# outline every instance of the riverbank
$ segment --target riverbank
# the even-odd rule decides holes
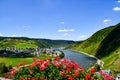
[[[87,53],[81,51],[71,50],[72,51],[79,52],[88,56],[93,58],[97,60],[97,64],[101,66],[102,68],[104,63],[104,62],[98,58],[94,56]]]

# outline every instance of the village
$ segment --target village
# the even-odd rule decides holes
[[[0,49],[0,57],[15,57],[15,56],[19,57],[32,56],[39,56],[43,54],[51,54],[49,55],[56,57],[54,56],[58,56],[62,53],[60,49],[58,48],[27,48],[25,49],[13,47],[11,48],[7,47],[6,49]]]

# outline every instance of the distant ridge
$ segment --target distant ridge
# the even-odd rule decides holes
[[[17,48],[35,48],[40,47],[44,48],[47,47],[45,48],[52,47],[65,47],[69,45],[70,44],[74,43],[74,41],[68,40],[57,40],[43,39],[34,38],[22,37],[0,37],[0,48],[12,47],[15,46]]]

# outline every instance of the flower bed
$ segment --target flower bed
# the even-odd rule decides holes
[[[64,59],[60,59],[60,57],[56,57],[56,58],[52,60],[48,58],[46,60],[42,60],[35,58],[33,58],[34,62],[26,67],[24,66],[25,64],[24,62],[17,65],[18,70],[12,69],[11,68],[11,73],[10,78],[12,78],[14,80],[105,80],[103,79],[110,80],[115,80],[111,77],[102,77],[98,76],[95,74],[96,70],[95,68],[91,68],[87,70],[86,70],[81,66],[76,63],[76,62],[63,58]],[[102,72],[100,73],[105,76]],[[107,79],[108,78],[110,79]]]

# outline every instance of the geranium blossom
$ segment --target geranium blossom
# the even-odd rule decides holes
[[[13,80],[19,79],[20,80],[96,80],[97,78],[95,76],[95,71],[96,71],[94,67],[93,67],[86,71],[84,68],[75,62],[71,60],[69,60],[65,58],[61,59],[58,57],[57,57],[54,59],[48,60],[50,59],[42,60],[35,58],[33,58],[33,60],[34,62],[27,67],[28,66],[24,67],[24,66],[19,68],[19,69],[17,72],[15,69],[11,69],[11,72],[10,70]],[[110,76],[105,74],[101,71],[99,71],[101,75],[106,80],[115,80]],[[21,64],[22,63],[18,64],[21,65]],[[22,64],[24,64],[23,62]]]

